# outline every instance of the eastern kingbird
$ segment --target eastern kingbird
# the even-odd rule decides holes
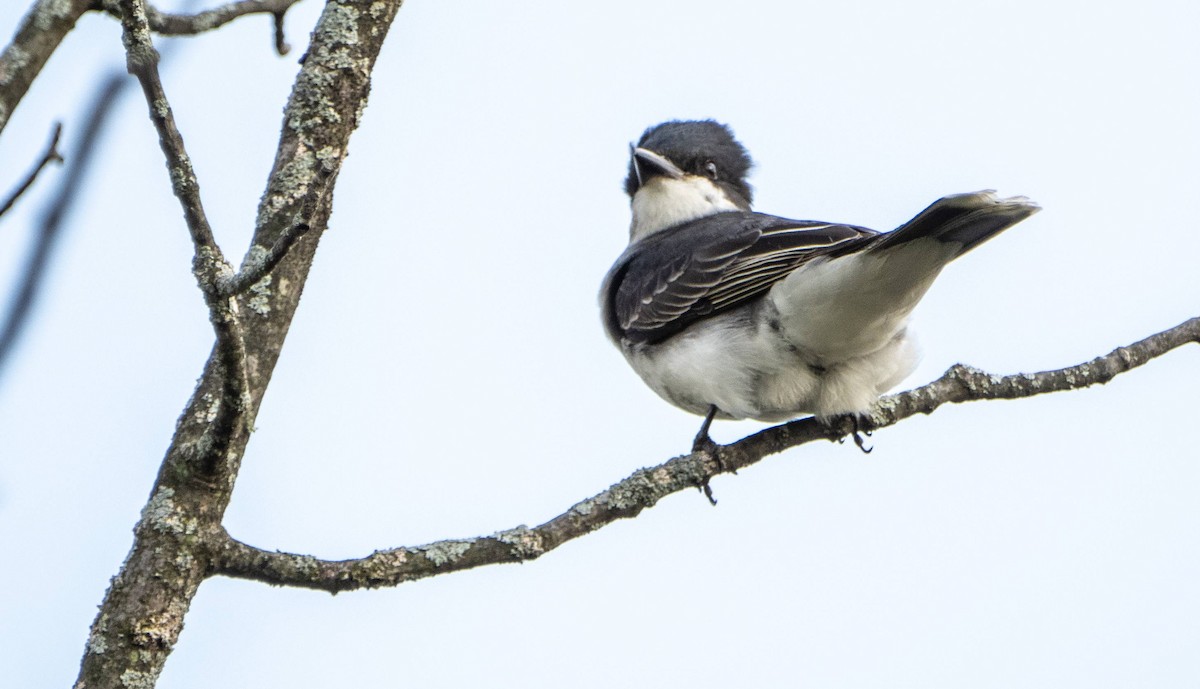
[[[600,296],[607,334],[650,388],[677,407],[707,417],[696,443],[708,442],[707,429],[713,417],[780,421],[811,413],[826,423],[842,415],[864,416],[880,396],[910,374],[918,361],[917,348],[907,329],[910,313],[946,264],[1040,209],[1026,197],[1000,198],[990,191],[951,195],[937,201],[906,223],[888,234],[848,224],[793,220],[751,211],[752,192],[745,178],[753,162],[726,125],[709,121],[669,121],[647,129],[632,151],[625,189],[631,199],[630,243],[606,276]]]

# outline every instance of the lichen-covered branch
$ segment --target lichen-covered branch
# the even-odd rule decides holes
[[[0,133],[4,130],[12,114],[49,58],[84,13],[91,8],[93,0],[37,0],[25,16],[11,42],[0,55]]]
[[[357,589],[393,586],[409,581],[485,565],[528,561],[617,520],[634,517],[666,496],[685,489],[697,487],[722,470],[712,456],[695,453],[672,459],[659,466],[641,470],[597,495],[578,503],[559,516],[537,527],[520,526],[483,537],[447,540],[424,545],[378,551],[364,558],[340,561],[321,560],[311,556],[261,550],[220,534],[212,548],[215,573],[278,585],[317,589],[335,593]]]
[[[221,542],[221,524],[249,437],[249,431],[283,345],[331,207],[333,187],[349,141],[368,99],[371,71],[402,0],[329,0],[318,22],[286,108],[276,159],[260,209],[249,257],[271,252],[284,241],[273,268],[243,294],[226,297],[219,286],[205,294],[229,304],[228,311],[240,320],[230,325],[238,332],[239,358],[244,362],[246,393],[235,433],[223,435],[213,428],[228,386],[226,352],[219,341],[180,420],[135,531],[132,549],[106,594],[90,633],[76,688],[153,686],[176,642],[190,602],[216,560],[211,547]],[[154,60],[141,0],[122,0],[125,39],[131,53],[131,67],[142,69]],[[182,148],[174,149],[170,132],[163,138],[167,106],[157,87],[143,85],[169,161],[174,182],[183,181],[181,200],[186,206],[196,187],[179,173],[188,169]],[[308,198],[317,200],[310,216],[303,219],[307,232],[293,230]],[[188,221],[198,248],[209,248],[209,239]],[[226,442],[218,453],[213,446],[220,438]],[[287,239],[291,231],[304,240]]]
[[[178,129],[158,71],[159,56],[151,41],[144,0],[119,0],[120,12],[128,71],[138,79],[148,106],[150,117],[158,133],[160,146],[165,156],[173,191],[183,207],[186,223],[196,249],[194,270],[201,287],[206,293],[212,292],[220,274],[229,269],[215,240],[201,201],[198,182],[182,137]]]
[[[240,295],[264,279],[292,249],[295,243],[311,229],[313,219],[317,213],[332,180],[332,171],[322,166],[318,171],[318,183],[311,186],[302,205],[296,221],[279,235],[270,250],[262,250],[257,246],[253,247],[240,269],[234,274],[220,281],[218,288],[222,295],[229,296]]]
[[[0,133],[4,130],[12,114],[48,60],[83,14],[91,10],[103,10],[120,17],[119,0],[37,0],[25,16],[12,40],[0,55]],[[167,35],[190,35],[212,30],[240,17],[255,14],[271,14],[274,19],[274,41],[277,52],[282,55],[289,51],[283,33],[283,19],[287,10],[299,0],[243,0],[193,15],[179,15],[160,12],[148,7],[148,21],[152,30]]]
[[[201,201],[199,183],[179,131],[158,70],[159,56],[151,41],[144,0],[119,0],[119,4],[128,69],[139,81],[166,160],[174,194],[179,199],[194,247],[193,272],[204,295],[216,336],[215,350],[221,365],[222,375],[221,393],[209,409],[209,437],[204,453],[192,460],[204,475],[212,475],[236,436],[246,433],[245,410],[249,400],[245,348],[240,327],[238,306],[219,286],[233,272],[216,242]]]
[[[421,578],[487,565],[532,560],[568,541],[587,534],[617,520],[634,517],[669,494],[704,485],[715,475],[737,471],[783,450],[817,440],[836,440],[846,435],[848,427],[829,426],[808,418],[769,428],[730,445],[718,446],[715,455],[706,451],[695,452],[637,472],[593,497],[578,503],[550,521],[533,528],[521,526],[484,537],[440,541],[431,544],[378,551],[361,559],[326,561],[311,556],[261,550],[232,539],[223,531],[212,533],[218,539],[212,546],[215,573],[274,584],[337,592],[394,585]],[[953,366],[940,378],[924,386],[882,399],[869,419],[859,424],[862,431],[889,426],[918,413],[929,414],[943,404],[992,399],[1013,399],[1101,384],[1189,342],[1200,343],[1200,318],[1193,318],[1171,329],[1077,366],[1037,373],[997,376],[962,365]]]
[[[269,14],[274,17],[276,26],[275,39],[276,50],[281,55],[287,54],[288,48],[282,37],[282,24],[285,13],[300,0],[242,0],[194,14],[174,14],[162,12],[151,6],[147,6],[146,13],[150,29],[158,34],[174,36],[183,35],[194,35],[213,30],[241,17],[256,14]],[[102,0],[96,3],[96,9],[100,9],[120,19],[119,0]]]

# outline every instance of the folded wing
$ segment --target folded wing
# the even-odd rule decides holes
[[[612,270],[604,290],[606,323],[610,337],[637,343],[655,343],[672,336],[704,317],[737,307],[757,297],[809,260],[842,252],[878,236],[873,230],[846,225],[794,220],[750,212],[735,211],[708,216],[658,233],[632,246]]]

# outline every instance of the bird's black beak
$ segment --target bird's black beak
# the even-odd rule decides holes
[[[665,157],[650,150],[631,145],[631,154],[634,170],[637,176],[639,189],[653,175],[664,175],[673,179],[682,179],[686,173]]]

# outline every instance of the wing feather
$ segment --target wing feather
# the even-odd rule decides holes
[[[607,322],[611,336],[637,342],[654,343],[670,337],[704,317],[738,306],[766,292],[771,286],[813,258],[838,253],[879,234],[871,230],[847,225],[792,220],[752,212],[734,211],[701,218],[655,234],[631,246],[609,275],[605,292]]]

